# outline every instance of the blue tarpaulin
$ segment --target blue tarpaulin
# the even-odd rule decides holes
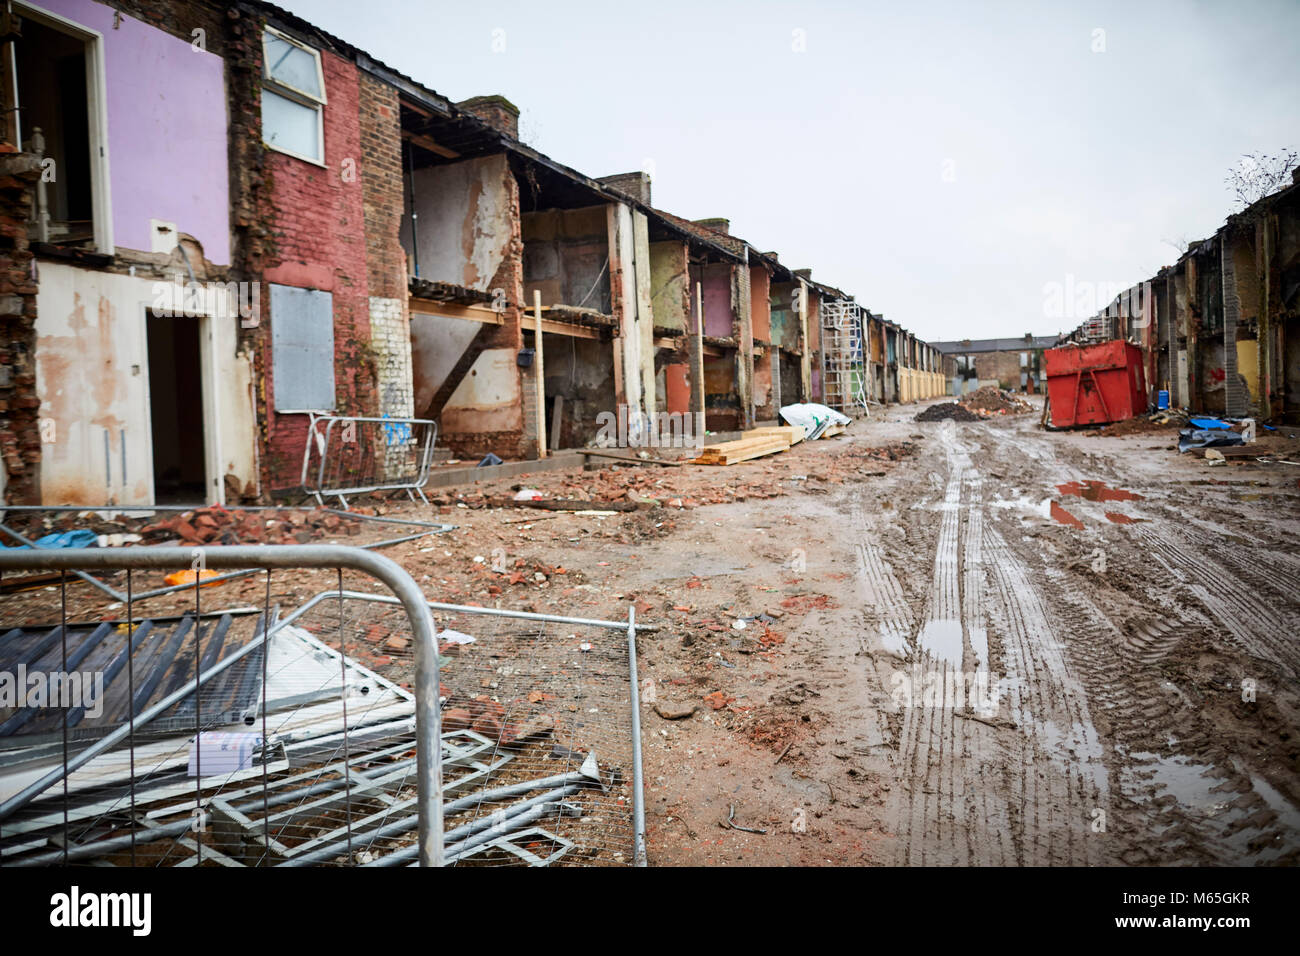
[[[1178,446],[1180,453],[1192,448],[1202,448],[1214,446],[1222,446],[1239,445],[1244,444],[1241,434],[1229,431],[1222,431],[1215,429],[1185,429],[1180,432],[1180,438]]]
[[[34,542],[37,549],[84,548],[96,547],[99,537],[91,530],[82,530],[47,534]],[[8,549],[27,549],[27,545],[12,546]]]

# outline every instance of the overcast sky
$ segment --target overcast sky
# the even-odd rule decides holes
[[[521,136],[528,144],[592,177],[645,168],[653,173],[653,204],[687,218],[727,217],[735,234],[855,296],[858,302],[930,340],[1053,332],[1075,327],[1085,315],[1052,315],[1055,292],[1071,283],[1073,303],[1094,287],[1134,284],[1177,258],[1176,243],[1212,234],[1235,204],[1223,177],[1242,154],[1300,147],[1300,2],[937,3],[917,4],[671,0],[632,5],[603,2],[469,2],[415,4],[398,0],[288,0],[292,11],[454,100],[500,92],[521,108]]]

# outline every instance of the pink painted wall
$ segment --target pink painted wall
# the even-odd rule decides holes
[[[704,335],[723,338],[733,336],[733,319],[731,301],[731,267],[725,264],[711,264],[706,266],[703,283]]]
[[[149,252],[151,218],[175,222],[180,230],[200,240],[207,258],[216,264],[229,264],[230,254],[227,149],[227,112],[222,59],[210,53],[195,51],[189,43],[123,14],[115,29],[113,9],[90,0],[41,0],[33,5],[98,32],[102,37],[108,120],[109,171],[114,245]]]

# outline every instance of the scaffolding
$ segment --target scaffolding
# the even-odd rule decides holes
[[[868,378],[865,353],[866,343],[863,324],[864,310],[853,300],[822,301],[820,309],[823,356],[823,392],[826,405],[846,415],[869,415]]]

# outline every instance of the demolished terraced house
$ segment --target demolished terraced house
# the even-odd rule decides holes
[[[930,397],[944,390],[938,351],[835,288],[730,234],[726,220],[689,221],[654,208],[645,173],[590,178],[532,149],[518,138],[516,107],[498,95],[455,103],[276,6],[254,3],[65,0],[15,1],[0,39],[16,69],[6,72],[0,214],[4,221],[0,300],[0,434],[4,499],[17,504],[240,503],[302,492],[311,445],[336,468],[334,416],[349,416],[431,447],[433,440],[459,458],[526,459],[596,440],[601,414],[622,413],[644,432],[649,421],[700,422],[715,433],[751,427],[794,401],[821,401],[843,410]],[[422,458],[407,483],[421,481]]]
[[[1191,242],[1174,264],[1164,267],[1154,276],[1123,291],[1095,315],[1061,338],[1063,342],[1086,343],[1125,338],[1140,348],[1150,404],[1155,407],[1159,391],[1167,391],[1169,404],[1195,413],[1300,423],[1300,173],[1297,169],[1287,187],[1259,199],[1233,215],[1209,239]]]

